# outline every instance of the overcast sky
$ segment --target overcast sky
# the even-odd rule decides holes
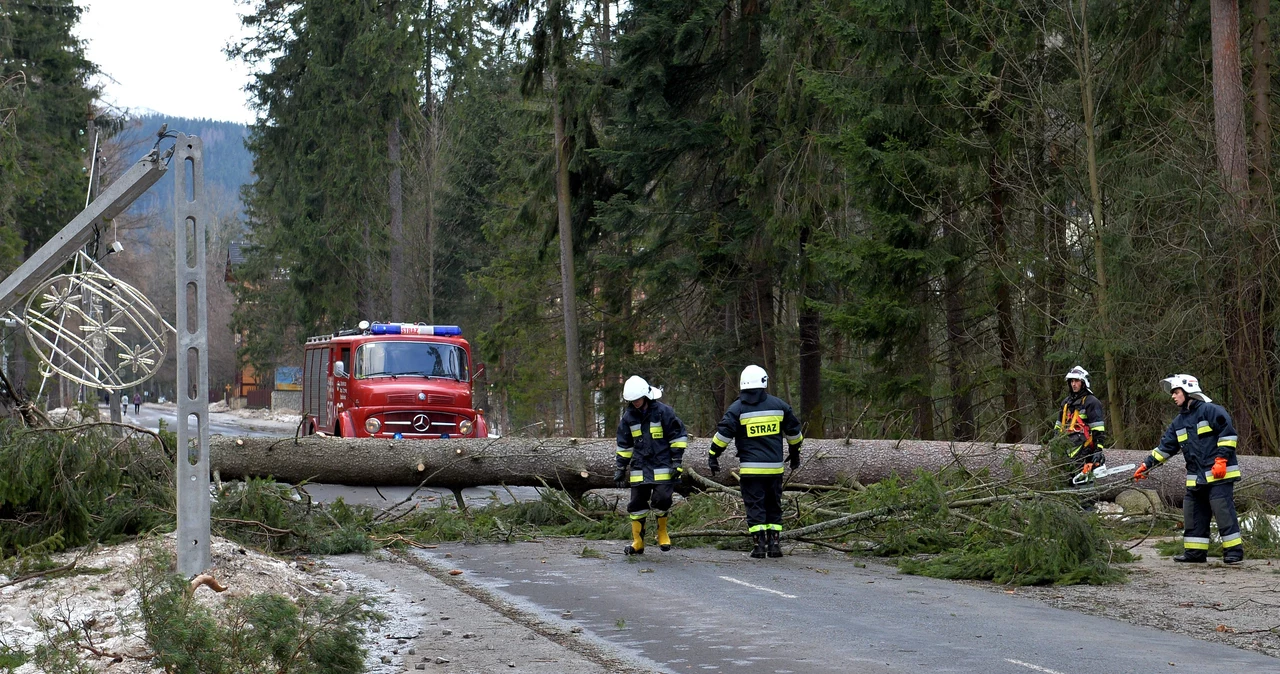
[[[134,112],[156,111],[168,115],[249,123],[254,119],[243,88],[249,79],[249,69],[240,62],[228,60],[222,51],[228,42],[244,34],[238,15],[249,9],[235,0],[84,0],[87,5],[77,32],[86,42],[87,55],[101,70],[104,101]]]

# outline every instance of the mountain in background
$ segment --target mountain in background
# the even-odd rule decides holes
[[[169,130],[201,137],[203,142],[205,179],[205,188],[213,216],[244,217],[240,195],[241,187],[252,181],[252,154],[243,146],[249,129],[240,123],[169,116],[161,114],[149,114],[132,119],[111,141],[126,160],[122,165],[127,166],[145,153],[154,145],[156,133],[162,124],[168,124]],[[153,214],[167,222],[172,220],[173,178],[166,176],[140,197],[128,211],[134,215]],[[166,140],[165,147],[172,141]]]

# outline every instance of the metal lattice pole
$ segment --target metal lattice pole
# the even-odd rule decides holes
[[[206,272],[205,211],[204,207],[202,145],[198,137],[177,134],[173,160],[177,165],[174,187],[177,357],[177,546],[177,572],[187,578],[203,572],[210,567],[211,505],[209,486],[209,386]]]

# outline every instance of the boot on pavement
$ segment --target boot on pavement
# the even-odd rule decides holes
[[[668,531],[668,519],[666,515],[657,517],[657,528],[656,539],[661,551],[665,552],[670,550],[672,546]]]
[[[767,546],[766,539],[766,532],[760,531],[752,533],[754,543],[754,547],[750,554],[751,558],[759,559],[766,557]]]
[[[1207,563],[1207,552],[1203,550],[1185,550],[1182,554],[1173,557],[1173,562],[1184,563]]]
[[[624,549],[624,554],[628,556],[633,555],[643,555],[645,545],[644,540],[645,524],[644,520],[631,520],[633,540],[631,544]]]
[[[767,556],[771,558],[779,558],[784,555],[780,547],[780,532],[776,530],[771,530],[767,532]]]
[[[1223,562],[1228,565],[1239,564],[1244,561],[1243,545],[1238,545],[1225,549],[1223,556]]]

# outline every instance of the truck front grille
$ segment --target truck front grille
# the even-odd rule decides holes
[[[380,415],[383,425],[383,432],[390,433],[398,432],[407,436],[414,435],[457,434],[461,417],[453,414],[423,410],[416,411],[399,411],[387,412]]]

